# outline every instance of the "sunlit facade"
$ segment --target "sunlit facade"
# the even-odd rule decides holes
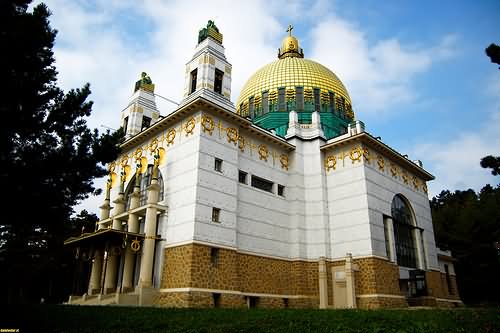
[[[96,231],[65,241],[86,264],[69,304],[108,304],[153,305],[170,307],[357,308],[405,307],[417,305],[456,306],[461,304],[456,285],[451,254],[436,249],[426,183],[434,178],[418,161],[410,160],[367,132],[364,123],[356,119],[351,100],[346,88],[334,73],[319,63],[306,59],[291,26],[278,51],[278,60],[264,66],[248,79],[235,105],[231,101],[231,83],[232,67],[224,55],[223,37],[213,21],[200,31],[194,56],[186,64],[183,100],[175,111],[162,117],[156,106],[153,82],[145,72],[137,83],[130,101],[120,116],[127,135],[120,157],[110,165],[107,190]]]

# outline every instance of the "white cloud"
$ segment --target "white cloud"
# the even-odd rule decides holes
[[[480,159],[485,156],[490,155],[498,156],[500,153],[500,110],[498,109],[485,122],[480,129],[474,132],[460,133],[450,141],[426,143],[419,144],[415,147],[412,155],[425,157],[426,162],[436,177],[436,180],[429,183],[430,196],[434,196],[440,193],[441,190],[447,189],[452,191],[457,190],[465,190],[471,188],[477,191],[481,189],[485,184],[490,184],[494,186],[500,182],[498,178],[491,175],[491,170],[480,167]]]
[[[372,47],[363,31],[355,25],[340,18],[334,16],[323,19],[323,21],[312,29],[312,58],[327,66],[335,72],[347,87],[352,99],[355,111],[358,115],[363,113],[384,111],[388,104],[395,108],[400,103],[407,103],[415,100],[416,96],[415,90],[412,86],[412,80],[417,74],[427,71],[434,62],[451,57],[455,52],[456,36],[452,35],[445,36],[436,46],[422,46],[404,45],[395,38],[377,41]]]

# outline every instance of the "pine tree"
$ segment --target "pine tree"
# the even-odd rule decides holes
[[[102,134],[88,128],[86,121],[92,110],[92,102],[86,100],[90,94],[89,85],[64,93],[57,85],[57,73],[54,62],[53,48],[57,32],[51,28],[49,21],[50,12],[44,4],[35,5],[32,12],[28,12],[29,0],[5,0],[0,2],[0,44],[3,50],[0,54],[0,79],[4,82],[1,86],[0,113],[0,185],[2,191],[2,217],[0,221],[0,265],[2,284],[1,299],[11,302],[53,297],[56,273],[61,266],[63,240],[71,229],[70,217],[73,212],[73,206],[97,191],[92,184],[93,178],[106,175],[105,164],[115,159],[118,153],[118,143],[122,136],[122,131]]]

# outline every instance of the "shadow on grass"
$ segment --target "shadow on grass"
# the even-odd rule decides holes
[[[429,310],[305,310],[295,309],[278,310],[214,309],[177,309],[112,306],[83,306],[47,305],[4,306],[1,312],[0,328],[19,328],[21,332],[196,332],[282,332],[286,333],[303,332],[348,332],[385,333],[456,332],[487,333],[500,332],[500,311],[496,308],[467,308],[448,310],[435,309]]]

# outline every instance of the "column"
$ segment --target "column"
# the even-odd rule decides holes
[[[100,221],[102,221],[108,219],[110,215],[111,206],[110,205],[110,182],[108,182],[106,189],[106,197],[103,204],[99,207],[100,209]],[[98,224],[98,230],[107,228],[103,224]]]
[[[352,260],[352,254],[348,253],[346,259],[345,267],[346,289],[346,296],[347,300],[346,304],[348,308],[355,308],[357,307],[356,303],[355,282],[354,272]]]
[[[130,247],[131,239],[129,239],[127,246],[125,250],[125,259],[123,271],[122,290],[125,293],[133,290],[133,280],[134,270],[135,254]],[[128,232],[139,233],[139,223],[138,216],[134,214],[130,213],[128,217]],[[130,208],[131,210],[139,207],[140,201],[140,188],[137,184],[134,188],[134,192],[129,196],[131,197],[130,204]]]
[[[107,259],[105,275],[104,288],[104,294],[107,294],[116,292],[117,273],[118,265],[120,257],[120,248],[115,246],[109,248],[107,255]]]
[[[394,229],[393,222],[392,218],[388,217],[385,218],[385,223],[387,223],[387,227],[389,247],[390,258],[389,258],[391,262],[396,262],[397,260],[395,244],[394,233]]]
[[[418,268],[422,270],[425,270],[424,252],[422,244],[422,239],[421,230],[417,228],[414,229],[417,254],[417,260]]]
[[[125,208],[126,201],[124,199],[124,193],[122,192],[118,194],[118,198],[112,202],[116,205],[115,206],[113,211],[113,215],[116,216],[124,212]],[[121,230],[122,228],[122,222],[114,217],[112,224],[112,228],[117,230]]]
[[[153,206],[149,206],[146,210],[145,227],[145,238],[143,242],[141,263],[139,281],[139,287],[152,287],[152,273],[154,256],[157,219],[157,208]],[[157,167],[155,167],[151,184],[147,189],[147,204],[156,204],[158,200],[160,188],[157,178]]]
[[[328,292],[327,279],[326,262],[325,257],[320,257],[319,262],[319,302],[320,300],[319,308],[322,309],[326,309],[328,306]]]
[[[91,274],[90,278],[88,291],[88,295],[93,295],[99,293],[101,288],[101,278],[103,263],[103,251],[100,249],[96,249],[98,250],[95,250],[94,258],[91,269]]]

